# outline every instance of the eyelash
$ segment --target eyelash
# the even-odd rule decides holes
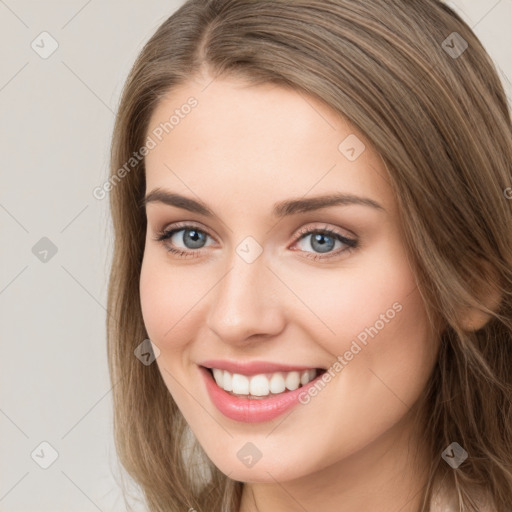
[[[340,241],[348,247],[337,251],[325,256],[318,253],[312,253],[305,251],[307,255],[306,257],[313,260],[324,260],[336,257],[343,253],[349,253],[359,246],[358,240],[348,238],[333,230],[326,227],[327,228],[303,228],[298,232],[293,244],[295,244],[308,235],[313,234],[319,234],[326,235]],[[207,232],[194,225],[177,223],[170,229],[165,229],[157,233],[154,240],[163,244],[173,236],[176,232],[187,230],[194,230],[212,237]],[[176,256],[185,258],[190,257],[196,257],[197,253],[202,249],[194,249],[184,250],[166,246],[167,251],[176,255]]]

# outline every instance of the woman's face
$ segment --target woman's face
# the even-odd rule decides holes
[[[160,352],[156,362],[167,387],[208,456],[220,470],[235,480],[255,482],[285,481],[306,476],[364,453],[371,443],[375,453],[401,439],[408,424],[407,413],[420,396],[431,372],[437,351],[399,229],[398,212],[383,163],[361,134],[317,99],[274,85],[248,86],[234,78],[211,81],[191,81],[173,90],[158,106],[151,119],[146,160],[147,233],[140,285],[142,310],[147,333]],[[339,198],[326,206],[321,198]],[[214,369],[219,385],[206,367]]]

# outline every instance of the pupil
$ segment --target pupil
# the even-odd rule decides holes
[[[193,246],[192,249],[197,249],[201,244],[203,236],[196,230],[195,229],[193,230],[186,230],[184,233],[183,237],[183,241],[187,246],[186,241],[186,233],[188,234],[189,242],[191,242]],[[199,245],[194,245],[194,244],[198,244]]]

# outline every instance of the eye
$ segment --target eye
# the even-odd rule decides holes
[[[349,238],[327,227],[321,228],[307,228],[300,230],[295,240],[294,245],[301,244],[301,249],[305,254],[307,258],[316,260],[332,258],[344,253],[349,252],[357,247],[359,243],[356,239]],[[189,224],[176,224],[170,229],[160,231],[154,239],[164,244],[168,251],[180,257],[189,258],[197,257],[200,250],[206,246],[205,242],[210,235],[196,226]],[[337,242],[340,247],[334,252],[332,252]],[[313,248],[317,253],[307,251],[308,247]],[[180,242],[184,247],[175,246]],[[312,237],[309,242],[305,242],[308,237]]]
[[[335,257],[343,253],[349,252],[358,247],[358,240],[347,237],[338,232],[327,227],[321,229],[315,228],[306,228],[299,231],[299,237],[295,244],[303,243],[301,249],[306,252],[306,257],[316,260],[326,259]],[[341,247],[336,251],[331,253],[337,241]],[[319,253],[312,253],[304,250],[310,246],[315,251]],[[310,237],[310,241],[305,241]]]
[[[204,242],[209,235],[204,231],[193,225],[176,225],[171,229],[164,230],[157,234],[155,240],[164,244],[169,252],[173,253],[181,257],[195,257],[200,249],[204,247]],[[180,241],[185,247],[183,248],[177,247],[176,249],[175,244]],[[182,233],[181,236],[177,234]]]

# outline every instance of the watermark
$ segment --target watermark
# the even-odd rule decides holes
[[[31,48],[43,59],[47,59],[58,49],[59,45],[58,41],[49,33],[43,30],[31,43]]]
[[[56,461],[59,456],[57,451],[48,441],[43,441],[33,450],[31,454],[31,458],[43,469],[47,469]]]
[[[457,32],[452,32],[441,44],[443,49],[451,58],[456,59],[460,57],[468,48],[468,42]]]
[[[306,405],[325,388],[330,381],[345,368],[354,357],[361,352],[363,348],[367,346],[368,337],[373,338],[378,335],[381,330],[395,318],[396,314],[402,311],[403,307],[399,302],[395,302],[385,313],[381,314],[372,326],[366,328],[358,334],[356,338],[352,342],[349,350],[345,351],[343,355],[338,355],[335,361],[314,385],[309,387],[304,391],[299,394],[298,399],[301,404]]]
[[[168,120],[159,124],[148,136],[144,144],[137,151],[133,152],[131,157],[111,176],[100,186],[93,189],[93,195],[95,199],[100,200],[104,199],[111,190],[145,158],[158,144],[168,134],[198,105],[198,100],[194,97],[190,97],[185,103],[175,110]]]
[[[246,263],[251,264],[262,254],[263,250],[261,246],[252,236],[248,236],[237,246],[236,251],[237,253]]]
[[[354,162],[365,151],[366,147],[364,143],[354,134],[350,134],[339,144],[338,149],[349,161]]]
[[[247,442],[237,453],[237,457],[246,467],[251,468],[262,458],[262,453],[252,442]]]
[[[146,366],[150,365],[160,356],[160,350],[150,339],[146,339],[136,347],[134,351],[134,355]]]
[[[58,251],[57,247],[51,240],[46,237],[42,237],[32,248],[32,252],[42,263],[46,263],[52,259]]]
[[[443,459],[448,464],[454,469],[456,469],[468,458],[468,454],[463,447],[456,442],[452,442],[442,453],[441,455]]]

